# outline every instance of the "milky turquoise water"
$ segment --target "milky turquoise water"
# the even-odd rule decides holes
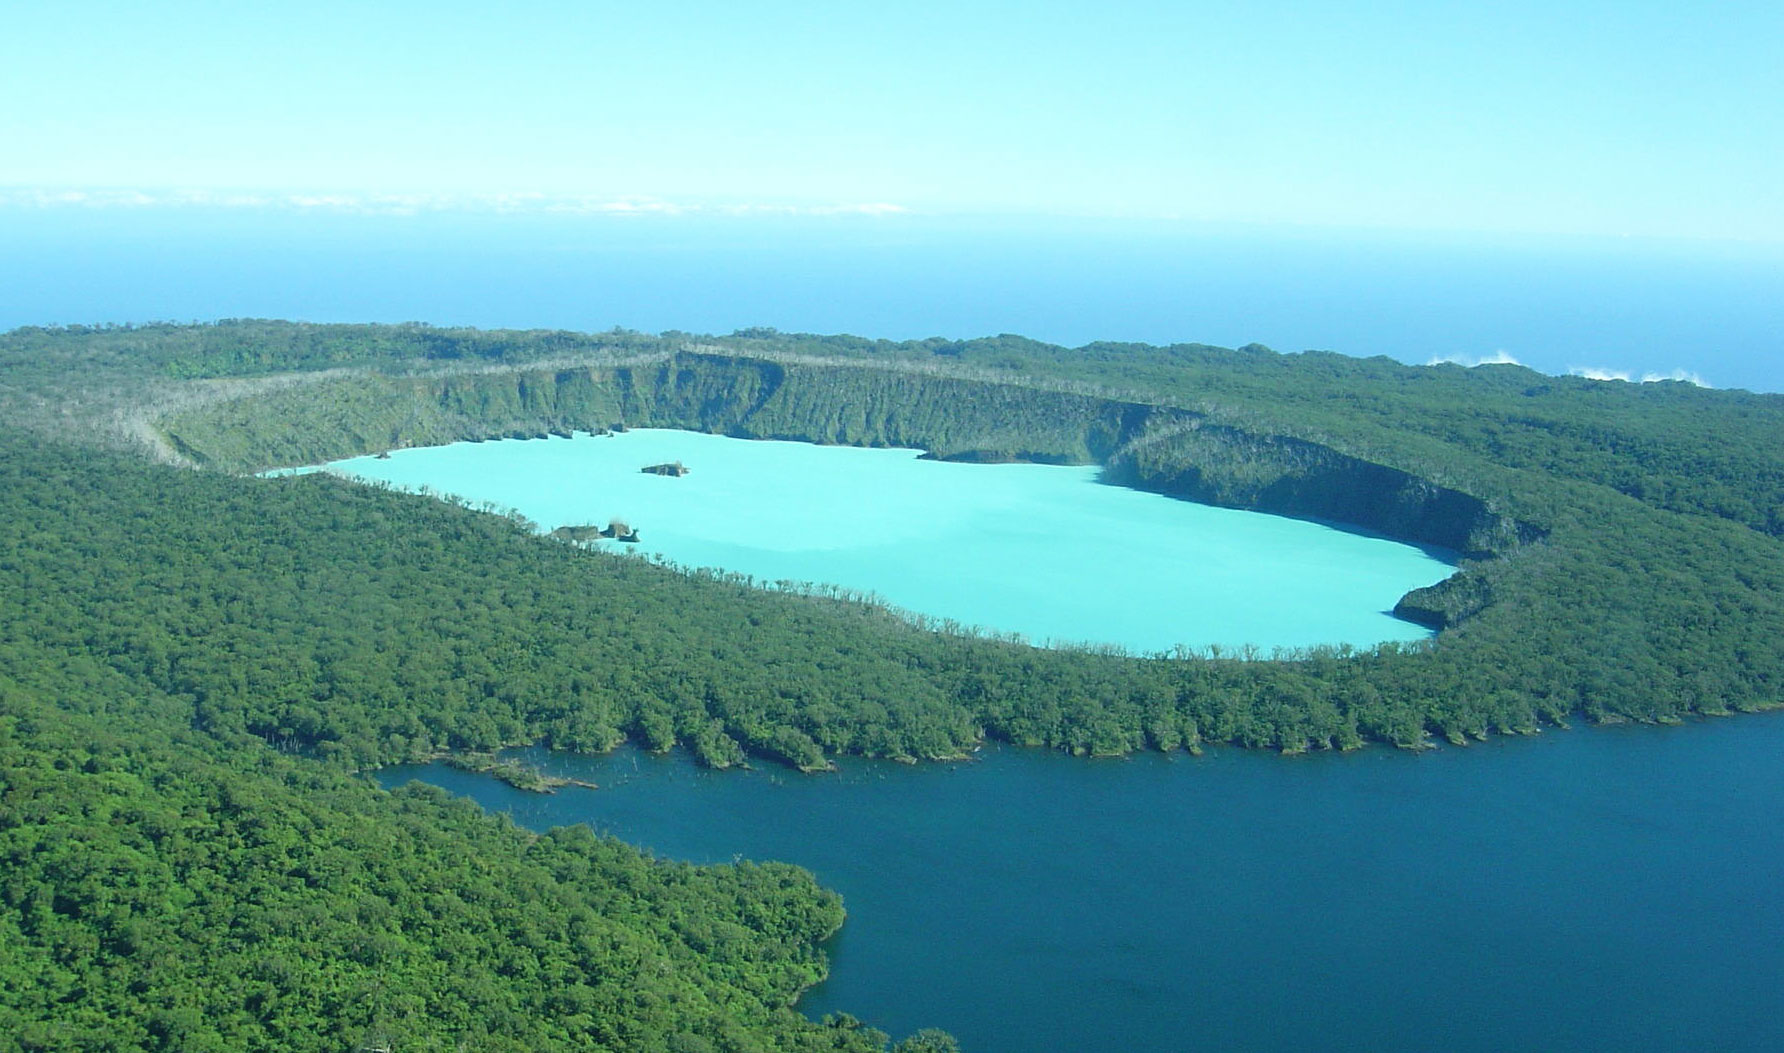
[[[639,544],[600,543],[689,566],[721,568],[771,582],[816,582],[872,593],[907,611],[1025,637],[1036,643],[1089,641],[1150,653],[1182,645],[1282,647],[1421,639],[1429,633],[1388,613],[1404,592],[1439,581],[1454,569],[1427,550],[1316,523],[1203,505],[1099,483],[1097,467],[960,464],[921,460],[919,451],[745,440],[673,430],[634,430],[620,435],[454,444],[336,462],[332,470],[412,488],[422,487],[520,511],[546,529],[623,520],[641,533]],[[642,466],[681,461],[690,473],[678,478],[641,473]]]

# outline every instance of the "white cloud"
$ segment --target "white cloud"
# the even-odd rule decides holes
[[[1642,375],[1641,379],[1643,383],[1652,383],[1664,381],[1683,381],[1699,387],[1708,388],[1712,386],[1695,372],[1682,369],[1676,369],[1668,373],[1647,372]]]
[[[907,214],[910,210],[904,206],[885,202],[877,202],[853,205],[837,206],[833,207],[830,211],[877,215]]]
[[[1681,381],[1707,388],[1712,386],[1696,372],[1680,369],[1665,373],[1651,371],[1642,373],[1638,378],[1632,371],[1592,366],[1572,366],[1566,374],[1595,381],[1616,382],[1629,382],[1638,380],[1643,383],[1667,381]],[[1432,366],[1443,364],[1456,364],[1468,368],[1485,365],[1524,364],[1502,349],[1486,356],[1474,357],[1464,355],[1434,356],[1425,364]]]
[[[1697,372],[1679,369],[1666,373],[1650,371],[1642,373],[1638,378],[1630,371],[1608,369],[1593,367],[1572,367],[1568,374],[1592,380],[1629,382],[1639,379],[1640,383],[1652,383],[1664,381],[1683,381],[1699,387],[1707,388],[1712,386]]]
[[[715,204],[666,201],[648,197],[534,193],[444,194],[220,191],[197,189],[148,190],[126,189],[0,188],[0,207],[105,209],[156,207],[330,212],[381,215],[411,215],[427,212],[493,212],[503,214],[630,215],[850,215],[881,216],[907,213],[905,206],[883,202],[796,204]]]
[[[1457,364],[1469,369],[1484,365],[1524,365],[1519,360],[1502,349],[1487,356],[1475,357],[1458,354],[1446,356],[1434,356],[1426,364],[1432,366],[1442,364]]]
[[[729,215],[888,215],[907,213],[911,211],[903,206],[886,203],[852,203],[848,204],[797,205],[785,204],[731,204],[696,210]]]

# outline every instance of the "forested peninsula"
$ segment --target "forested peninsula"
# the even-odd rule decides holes
[[[385,764],[533,742],[576,751],[683,747],[715,768],[759,759],[818,771],[839,753],[917,760],[958,755],[989,739],[1097,755],[1224,743],[1294,752],[1530,732],[1575,721],[1669,721],[1778,707],[1784,680],[1784,397],[1543,375],[1516,366],[1422,367],[1315,352],[1096,344],[1069,350],[1017,338],[902,343],[750,330],[729,335],[521,332],[231,321],[207,325],[21,329],[0,336],[0,978],[0,1030],[26,1049],[884,1049],[888,1038],[845,1017],[814,1025],[790,1007],[825,968],[817,943],[841,922],[840,904],[794,867],[667,864],[581,830],[533,836],[425,788],[385,794],[362,773]],[[1273,654],[1041,649],[965,627],[925,623],[841,592],[786,593],[723,574],[678,571],[546,536],[519,518],[318,475],[264,480],[252,472],[414,445],[561,434],[625,424],[816,442],[919,447],[942,458],[1100,464],[1110,482],[1216,504],[1336,521],[1463,554],[1453,577],[1403,598],[1397,611],[1438,631],[1428,643]],[[946,1048],[946,1036],[923,1033],[903,1048]]]

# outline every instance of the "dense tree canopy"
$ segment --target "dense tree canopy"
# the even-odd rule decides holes
[[[842,918],[837,901],[791,867],[680,867],[574,830],[533,837],[423,788],[387,795],[353,773],[388,763],[536,741],[571,750],[683,746],[716,767],[757,756],[816,770],[837,752],[913,758],[952,756],[989,737],[1092,754],[1230,743],[1287,750],[1466,739],[1572,720],[1665,720],[1779,705],[1784,663],[1784,398],[1541,376],[1515,367],[1421,368],[1330,355],[1101,345],[1069,351],[1017,339],[903,344],[758,332],[715,338],[233,322],[210,326],[13,331],[0,347],[0,631],[0,1029],[30,1049],[391,1048],[877,1049],[886,1038],[860,1027],[811,1025],[787,1007],[824,968],[815,946]],[[546,537],[514,518],[329,478],[257,479],[239,472],[421,442],[540,434],[623,422],[833,442],[918,444],[944,457],[1098,462],[1127,484],[1238,506],[1336,518],[1466,553],[1455,578],[1406,598],[1404,611],[1442,629],[1431,643],[1275,655],[1044,650],[952,627],[940,632],[833,589],[794,594],[614,556]]]

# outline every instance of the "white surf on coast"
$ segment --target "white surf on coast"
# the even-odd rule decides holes
[[[1453,566],[1422,548],[1301,520],[1202,505],[1099,483],[1097,467],[959,464],[920,459],[920,451],[746,440],[680,431],[639,429],[616,435],[454,444],[337,461],[326,468],[352,477],[446,494],[519,512],[545,529],[624,522],[639,531],[638,543],[598,542],[686,566],[723,569],[770,583],[820,583],[871,594],[909,612],[1026,638],[1031,642],[1113,644],[1141,654],[1212,645],[1269,649],[1423,639],[1429,632],[1389,614],[1400,595],[1448,576]],[[677,461],[689,470],[679,477],[645,473],[641,468]]]

